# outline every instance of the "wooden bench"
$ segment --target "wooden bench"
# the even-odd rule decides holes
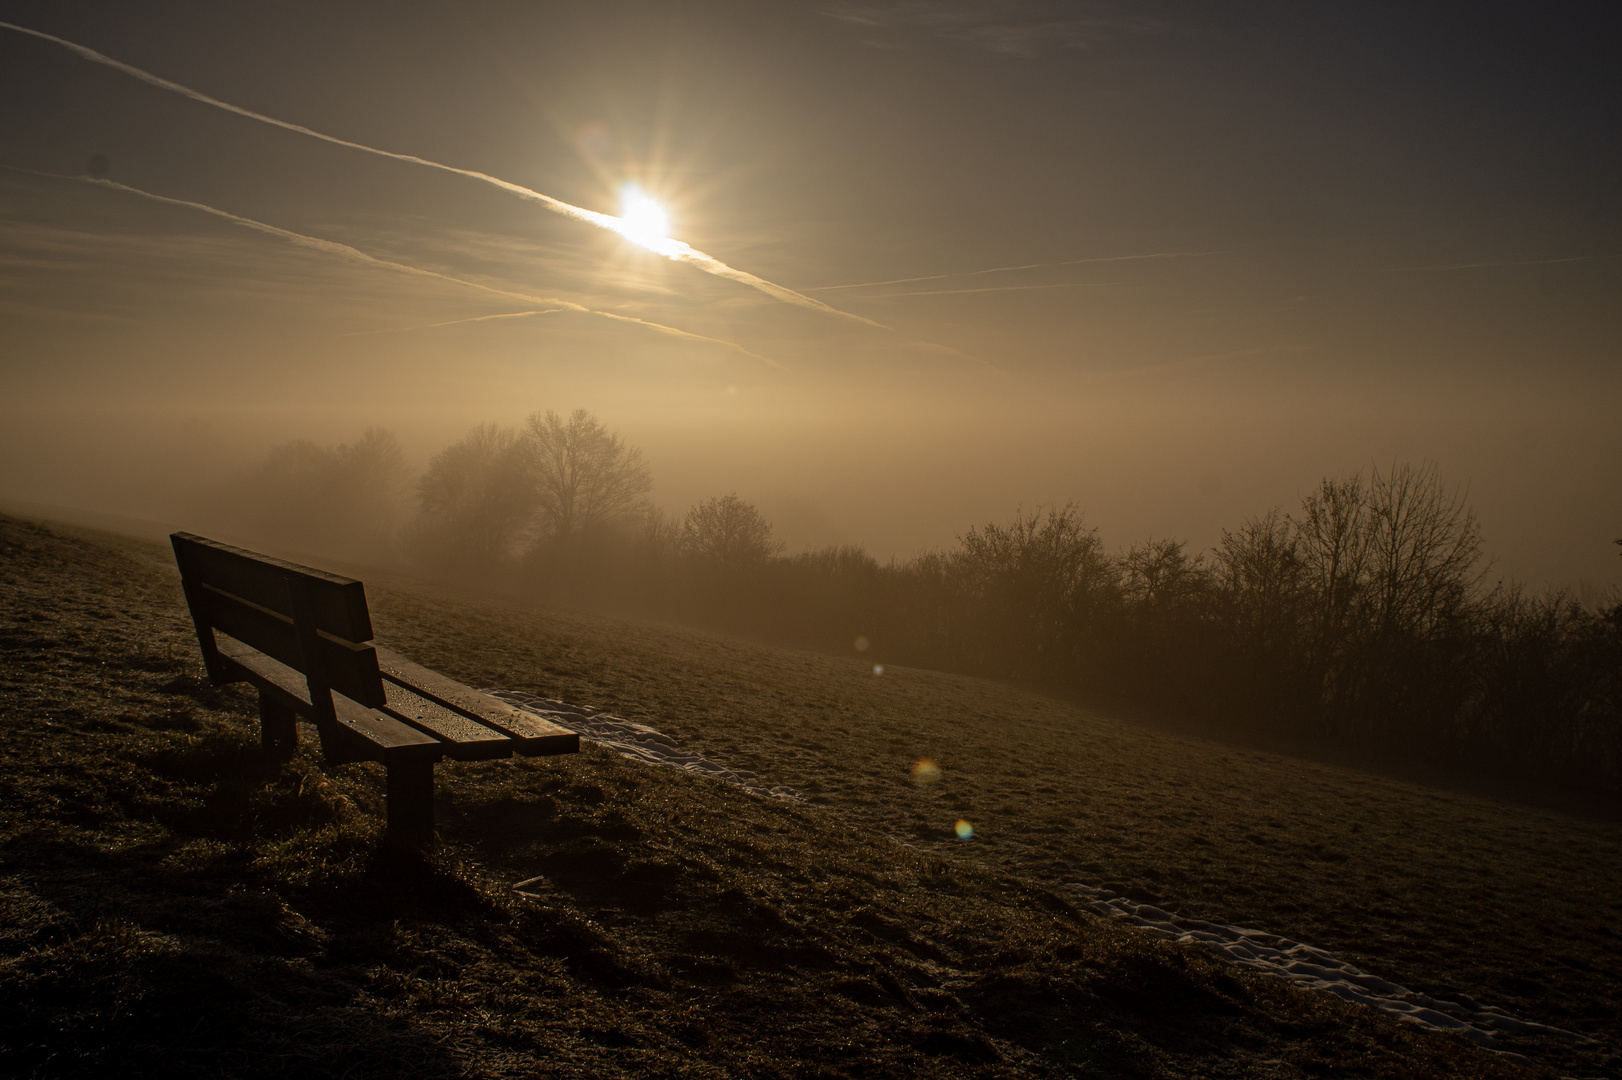
[[[425,843],[433,833],[433,765],[446,758],[463,761],[578,752],[579,735],[414,663],[375,643],[363,583],[184,533],[170,537],[209,678],[216,685],[247,680],[258,689],[263,746],[271,761],[287,761],[295,751],[299,716],[315,724],[326,759],[335,763],[377,761],[387,768],[387,823],[390,839],[409,844]]]

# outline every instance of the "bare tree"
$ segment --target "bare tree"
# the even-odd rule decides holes
[[[370,428],[356,442],[327,447],[303,439],[273,446],[264,460],[245,473],[221,499],[221,509],[227,516],[227,524],[267,543],[349,558],[374,558],[391,547],[402,518],[407,479],[403,455],[393,434],[383,428]]]
[[[482,424],[432,458],[417,488],[423,512],[414,537],[419,546],[426,546],[433,557],[455,560],[466,570],[485,571],[513,552],[535,508],[535,494],[529,480],[529,470],[524,447],[517,432],[492,424]]]
[[[666,513],[661,507],[648,506],[641,517],[643,545],[650,559],[656,563],[662,564],[674,561],[680,552],[683,535],[683,522]]]
[[[959,537],[959,547],[946,561],[947,580],[962,590],[974,614],[966,617],[975,628],[975,665],[1011,677],[1034,677],[1053,673],[1074,652],[1073,633],[1113,591],[1117,577],[1095,529],[1084,524],[1081,509],[1069,503],[1062,508],[1017,515],[1006,527],[992,522]]]
[[[1053,598],[1068,604],[1077,592],[1095,588],[1109,579],[1109,562],[1095,529],[1084,525],[1081,510],[1071,503],[1060,509],[1048,509],[1044,518],[1041,507],[1028,516],[1019,511],[1008,527],[990,523],[982,529],[973,529],[959,538],[961,550],[957,558],[963,570],[984,587],[1013,587],[1024,599]]]
[[[1368,493],[1360,474],[1346,479],[1323,479],[1317,491],[1303,499],[1301,518],[1292,518],[1302,569],[1308,585],[1316,597],[1313,641],[1318,663],[1324,663],[1349,633],[1357,605],[1361,600],[1369,554]]]
[[[1223,529],[1221,542],[1215,553],[1216,570],[1233,632],[1240,648],[1253,653],[1270,653],[1291,648],[1297,640],[1303,603],[1301,539],[1277,508],[1247,520],[1235,533]]]
[[[352,536],[362,549],[375,551],[395,541],[409,503],[409,475],[403,453],[393,433],[385,429],[374,427],[366,430],[356,443],[340,445],[335,449],[349,494],[347,502],[352,520]]]
[[[782,549],[782,543],[773,541],[771,524],[753,504],[732,493],[723,497],[709,499],[692,507],[687,514],[683,526],[683,546],[694,556],[702,561],[718,567],[735,568],[762,563]]]
[[[601,524],[633,515],[653,485],[647,464],[643,460],[640,450],[626,445],[617,434],[610,433],[588,410],[575,409],[566,421],[554,411],[532,414],[524,426],[524,436],[530,458],[532,481],[541,528],[556,542],[562,543]]]
[[[1434,466],[1403,465],[1382,472],[1376,468],[1366,484],[1358,474],[1346,479],[1323,481],[1317,491],[1303,500],[1302,517],[1293,520],[1304,570],[1318,599],[1317,638],[1321,648],[1331,651],[1354,632],[1382,638],[1425,632],[1457,611],[1479,582],[1475,568],[1480,559],[1479,526],[1462,493],[1443,484]]]
[[[1133,545],[1120,559],[1123,594],[1131,606],[1145,613],[1180,607],[1197,598],[1208,580],[1209,572],[1200,555],[1190,560],[1186,553],[1184,542],[1170,539],[1158,541],[1151,539],[1140,545]]]
[[[1400,465],[1383,474],[1375,468],[1369,487],[1369,568],[1374,631],[1379,636],[1426,634],[1457,615],[1479,582],[1480,536],[1478,521],[1461,492],[1443,485],[1434,466]]]

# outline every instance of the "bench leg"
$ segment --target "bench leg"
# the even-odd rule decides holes
[[[391,841],[410,846],[422,846],[431,839],[434,828],[433,805],[433,762],[398,762],[387,764],[387,830]]]
[[[261,723],[262,746],[267,760],[278,763],[285,762],[291,759],[296,749],[297,739],[296,717],[293,711],[261,690],[259,701],[259,707]]]

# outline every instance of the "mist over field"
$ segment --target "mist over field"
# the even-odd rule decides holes
[[[239,3],[0,0],[0,710],[9,725],[0,823],[0,913],[16,946],[0,973],[0,1073],[99,1076],[120,1069],[348,1076],[713,1075],[1481,1077],[1612,1074],[1622,1066],[1622,828],[1622,21],[1579,5],[1346,6],[973,0]],[[344,575],[345,642],[319,626],[296,566]],[[580,753],[520,760],[524,709]],[[413,690],[377,658],[398,647],[435,682]],[[324,682],[328,644],[353,668],[340,700]],[[197,578],[202,550],[247,581]],[[386,818],[410,797],[411,843]]]
[[[1493,577],[1600,594],[1619,585],[1608,461],[1617,441],[1604,394],[1568,410],[1532,401],[1452,417],[1441,431],[1437,415],[1353,405],[1359,387],[1324,393],[1324,403],[1239,398],[1212,415],[1223,386],[1160,390],[1115,385],[1059,402],[1029,398],[1019,388],[994,385],[956,395],[865,385],[846,390],[707,387],[702,394],[672,388],[629,395],[566,385],[484,409],[458,404],[297,408],[243,404],[261,395],[247,388],[208,408],[178,404],[36,405],[11,413],[0,437],[2,497],[20,502],[98,510],[177,524],[279,443],[301,439],[329,445],[353,440],[371,426],[395,432],[412,471],[477,422],[517,423],[532,411],[587,406],[646,454],[653,468],[652,502],[677,513],[708,495],[736,490],[760,504],[791,551],[857,543],[882,560],[949,544],[966,529],[1026,509],[1075,501],[1116,544],[1175,536],[1199,551],[1215,546],[1223,529],[1274,506],[1290,508],[1321,478],[1404,462],[1435,462],[1451,482],[1466,486],[1481,519]],[[617,412],[597,405],[597,399],[622,402]]]
[[[894,661],[1050,684],[1099,700],[1424,759],[1611,788],[1622,773],[1611,728],[1606,636],[1622,590],[1622,366],[1622,222],[1617,218],[1614,75],[1568,23],[1500,13],[1457,36],[1433,15],[1064,11],[1041,4],[762,10],[719,4],[674,13],[630,2],[591,13],[490,5],[459,19],[427,9],[414,24],[311,9],[197,15],[8,11],[0,261],[6,274],[0,497],[16,508],[147,529],[189,528],[303,558],[395,567],[532,603],[634,613],[848,652],[858,638]],[[296,55],[316,74],[292,87],[280,72]]]
[[[633,613],[848,653],[859,639],[880,659],[1053,685],[1103,703],[1606,792],[1622,777],[1608,657],[1622,591],[1621,224],[1615,75],[1571,21],[1503,11],[1458,27],[1434,13],[1064,9],[1033,2],[766,11],[723,3],[674,12],[632,2],[587,12],[502,5],[375,22],[314,7],[235,12],[6,9],[0,248],[8,348],[1,362],[0,497],[17,509],[148,530],[193,529],[303,558],[395,567],[528,603]],[[313,74],[292,84],[282,74],[295,56]]]
[[[718,4],[676,15],[627,3],[592,15],[485,7],[459,23],[442,12],[374,27],[359,11],[64,13],[12,2],[7,20],[111,58],[104,64],[43,38],[8,30],[0,241],[6,276],[0,497],[172,519],[196,493],[289,439],[344,443],[373,425],[395,430],[413,468],[473,424],[585,406],[649,454],[658,502],[674,511],[730,489],[760,502],[792,549],[848,542],[904,559],[1017,509],[1075,501],[1120,544],[1171,535],[1206,550],[1239,518],[1296,502],[1321,477],[1427,461],[1470,491],[1497,574],[1534,585],[1602,589],[1622,581],[1612,545],[1622,520],[1617,237],[1613,93],[1565,21],[1508,29],[1485,17],[1451,44],[1437,44],[1426,17],[1161,13],[1048,18],[1041,5],[964,10],[934,22],[902,6],[761,13]],[[366,152],[367,146],[514,181],[572,206],[613,213],[627,181],[664,200],[674,236],[850,319],[708,274],[478,181]],[[1517,48],[1562,60],[1536,79],[1514,65]],[[141,82],[116,62],[261,120]],[[294,92],[278,73],[297,54],[314,74]],[[348,141],[335,146],[262,119]]]

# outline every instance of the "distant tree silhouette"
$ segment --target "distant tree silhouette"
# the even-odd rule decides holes
[[[1188,557],[1185,542],[1170,539],[1158,541],[1151,539],[1140,545],[1133,545],[1120,558],[1122,594],[1132,608],[1145,614],[1178,609],[1197,601],[1203,591],[1208,571],[1201,556]]]
[[[1439,715],[1457,707],[1457,701],[1437,696],[1464,693],[1448,667],[1462,662],[1480,579],[1479,526],[1462,493],[1442,483],[1434,466],[1395,465],[1383,472],[1376,467],[1366,483],[1361,476],[1325,481],[1303,501],[1301,518],[1293,519],[1314,612],[1306,665],[1317,688],[1325,734],[1334,734],[1349,725],[1378,729],[1377,741],[1420,736],[1419,714]]]
[[[1095,586],[1108,575],[1108,562],[1095,528],[1084,526],[1080,509],[1069,503],[1061,509],[1049,509],[1044,517],[1040,508],[1029,516],[1019,512],[1008,526],[991,523],[960,536],[957,560],[968,574],[979,581],[981,587],[1012,586],[1027,599],[1039,602],[1044,598],[1071,598],[1076,591]]]
[[[1217,586],[1227,601],[1225,613],[1236,644],[1247,655],[1281,658],[1289,655],[1299,641],[1307,600],[1304,578],[1303,541],[1276,507],[1262,516],[1249,519],[1237,531],[1224,530],[1214,555]]]
[[[684,550],[700,563],[719,568],[736,569],[764,563],[784,546],[773,540],[771,524],[753,504],[732,493],[698,503],[689,510],[684,520],[682,533]]]
[[[1443,484],[1434,466],[1399,465],[1382,474],[1375,468],[1369,487],[1369,566],[1374,634],[1385,639],[1436,634],[1461,614],[1481,576],[1475,571],[1481,557],[1479,524],[1462,493]]]
[[[1312,683],[1310,634],[1315,603],[1303,554],[1305,542],[1290,520],[1277,508],[1247,520],[1236,531],[1223,530],[1220,543],[1213,553],[1212,598],[1216,617],[1226,633],[1225,651],[1230,654],[1225,680],[1228,712],[1239,713],[1232,704],[1243,699],[1246,723],[1280,723],[1315,715],[1322,689]]]
[[[222,500],[228,526],[268,543],[349,558],[377,557],[393,544],[406,504],[407,473],[402,452],[392,432],[371,427],[354,443],[325,447],[305,439],[274,445],[263,461],[232,480],[231,493]]]
[[[876,661],[1035,681],[1107,707],[1202,719],[1216,729],[1268,730],[1418,760],[1556,782],[1622,796],[1622,601],[1582,602],[1564,592],[1530,596],[1512,584],[1482,591],[1479,528],[1461,490],[1442,483],[1434,466],[1400,466],[1319,482],[1289,516],[1277,508],[1224,533],[1208,559],[1175,540],[1150,541],[1110,554],[1073,504],[967,530],[953,546],[882,565],[855,546],[784,557],[759,509],[734,493],[700,502],[678,520],[641,502],[650,485],[640,456],[579,409],[567,421],[552,413],[532,415],[522,434],[486,425],[436,456],[419,486],[423,510],[412,536],[447,569],[511,584],[534,598],[677,619],[848,654],[859,639]],[[351,448],[286,443],[272,454],[264,490],[312,507],[337,505],[320,491],[350,490],[334,478],[387,472],[387,445],[368,436]],[[566,558],[511,559],[540,529],[552,540],[582,537],[604,523],[629,517],[636,527],[606,530]]]
[[[539,525],[555,543],[565,543],[599,525],[633,516],[641,507],[643,498],[653,487],[648,465],[644,462],[640,450],[626,445],[617,434],[611,433],[586,409],[575,409],[566,421],[554,410],[530,415],[524,428]]]
[[[336,446],[336,453],[353,523],[351,536],[373,549],[391,542],[395,537],[408,503],[408,474],[403,453],[394,434],[390,430],[374,427],[366,430],[357,442]]]
[[[418,485],[422,513],[411,537],[419,554],[459,572],[483,573],[514,553],[537,506],[527,449],[516,430],[483,423],[433,457]]]
[[[661,565],[673,562],[680,553],[683,540],[683,522],[659,507],[647,506],[640,518],[642,544],[646,555],[653,562]]]
[[[983,628],[972,651],[973,663],[994,674],[1015,677],[1051,676],[1074,652],[1074,632],[1080,623],[1088,622],[1099,602],[1113,592],[1117,577],[1095,529],[1085,525],[1078,507],[1068,504],[1062,508],[1017,515],[1008,526],[990,523],[959,536],[959,547],[940,567],[929,567],[925,572],[942,573],[975,613],[955,613],[948,616]]]
[[[1312,608],[1311,625],[1307,641],[1309,665],[1319,686],[1319,697],[1329,703],[1344,696],[1338,682],[1342,674],[1341,660],[1347,651],[1363,599],[1369,552],[1367,488],[1359,474],[1349,478],[1321,480],[1317,490],[1303,499],[1301,517],[1290,519]]]

